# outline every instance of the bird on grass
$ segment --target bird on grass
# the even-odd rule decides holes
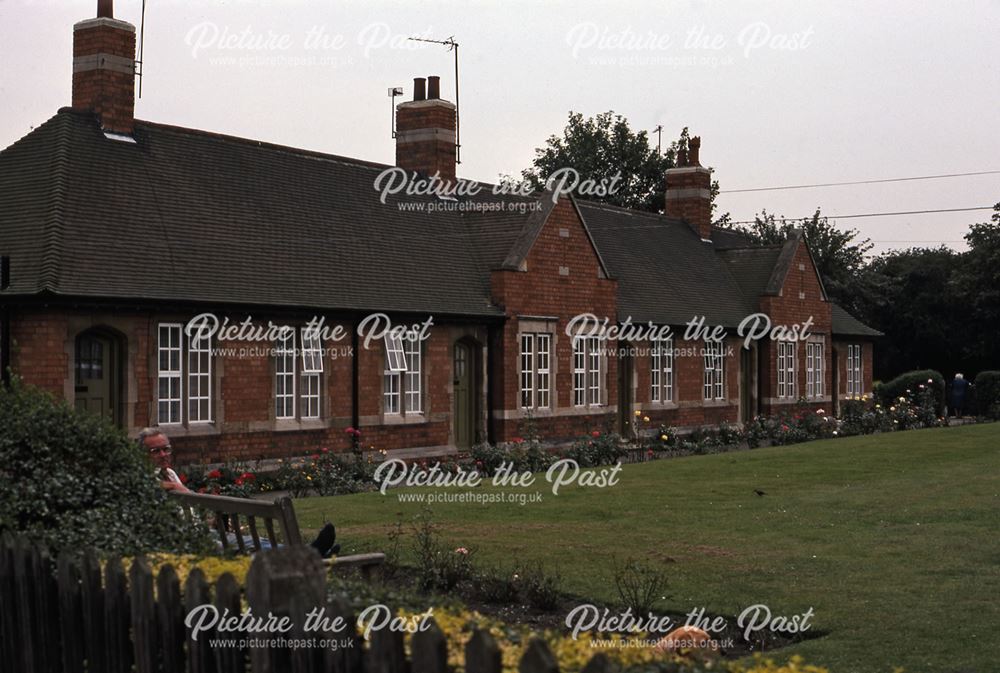
[[[758,489],[754,489],[754,492],[757,496],[761,497],[767,494],[763,491]]]

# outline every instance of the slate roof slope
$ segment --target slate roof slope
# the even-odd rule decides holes
[[[832,324],[832,330],[835,335],[875,337],[883,336],[883,333],[866,325],[849,313],[838,304],[831,302]]]
[[[382,165],[141,121],[136,123],[135,144],[105,138],[91,114],[65,109],[0,155],[0,245],[12,258],[12,294],[46,291],[69,296],[259,304],[326,309],[371,310],[488,316],[502,314],[489,300],[488,276],[482,272],[459,214],[400,210],[397,196],[382,205],[373,186]],[[405,197],[412,201],[432,202],[436,199]]]
[[[610,272],[619,282],[618,300],[619,320],[631,317],[634,322],[682,325],[697,316],[705,316],[707,324],[734,327],[751,311],[751,304],[742,294],[735,280],[712,246],[702,242],[686,223],[652,213],[630,210],[593,202],[579,201],[578,207]]]
[[[770,280],[781,252],[781,246],[763,246],[757,247],[724,249],[717,252],[718,256],[726,263],[746,298],[755,300],[766,292]]]

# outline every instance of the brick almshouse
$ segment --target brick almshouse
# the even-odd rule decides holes
[[[684,428],[746,420],[800,401],[832,412],[839,400],[871,391],[873,331],[829,301],[805,241],[797,234],[782,246],[752,247],[739,233],[711,226],[710,171],[700,165],[698,138],[667,176],[666,215],[638,212],[573,198],[494,196],[489,190],[455,199],[391,194],[384,203],[374,185],[384,165],[133,119],[135,27],[112,17],[109,0],[103,0],[97,16],[74,26],[73,103],[0,154],[1,364],[20,378],[110,419],[134,434],[149,424],[167,428],[182,463],[303,455],[322,447],[350,451],[357,427],[363,449],[387,449],[403,456],[456,452],[482,441],[510,441],[534,428],[546,441],[561,442],[599,428],[628,432],[635,410],[662,424]],[[396,164],[417,174],[455,178],[455,107],[441,98],[438,78],[415,83],[414,100],[398,105]],[[618,324],[673,326],[672,340],[631,342],[577,338],[566,329],[580,313]],[[287,325],[297,328],[281,341],[200,339],[184,325],[206,312],[233,325]],[[736,329],[745,316],[765,312],[777,326],[813,321],[806,340],[758,340],[745,349]],[[426,339],[359,337],[358,326],[372,313],[384,313],[397,325],[430,325]],[[729,335],[718,345],[684,337],[685,324],[697,316]],[[340,340],[303,339],[303,328],[314,316],[345,332]]]

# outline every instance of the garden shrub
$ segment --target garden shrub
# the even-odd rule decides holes
[[[1000,371],[981,371],[975,378],[974,386],[977,414],[1000,421]]]
[[[89,546],[107,553],[130,555],[151,551],[202,552],[212,549],[206,530],[189,523],[176,503],[168,500],[148,456],[119,429],[95,415],[77,411],[52,396],[15,380],[9,389],[0,389],[0,520],[0,531],[24,534],[56,551],[79,551]]]
[[[505,569],[500,565],[480,569],[476,574],[475,590],[478,597],[485,602],[491,604],[511,604],[516,602],[518,598],[518,575]]]
[[[578,438],[567,453],[566,457],[577,461],[581,467],[591,467],[616,464],[626,456],[627,449],[622,443],[620,435],[613,433],[603,433],[595,431],[589,436]]]
[[[920,385],[930,386],[934,393],[935,410],[938,416],[943,415],[945,407],[945,382],[941,373],[934,370],[916,370],[904,373],[889,381],[878,385],[874,391],[875,396],[882,405],[887,407],[891,406],[901,397],[917,393]]]
[[[666,587],[666,575],[663,571],[630,558],[620,567],[616,567],[614,579],[620,600],[623,606],[629,609],[638,616],[644,616],[652,611],[657,601],[663,598],[662,594]]]
[[[561,574],[547,571],[544,565],[540,562],[525,569],[522,573],[522,579],[525,597],[530,605],[537,610],[546,612],[554,610],[559,606]]]
[[[471,455],[477,470],[482,474],[489,477],[493,476],[503,463],[512,464],[514,472],[539,472],[544,471],[555,461],[556,457],[542,445],[540,441],[534,438],[526,440],[516,437],[513,441],[494,445],[487,443],[478,444],[472,448]]]

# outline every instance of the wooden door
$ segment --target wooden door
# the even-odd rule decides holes
[[[117,398],[115,350],[115,342],[109,338],[95,333],[84,333],[76,339],[75,353],[75,404],[77,409],[100,415],[113,422],[118,422],[116,404]]]
[[[466,449],[472,446],[475,426],[473,397],[474,391],[474,382],[472,349],[465,343],[456,343],[454,349],[453,376],[454,405],[453,424],[454,441],[457,448]]]

